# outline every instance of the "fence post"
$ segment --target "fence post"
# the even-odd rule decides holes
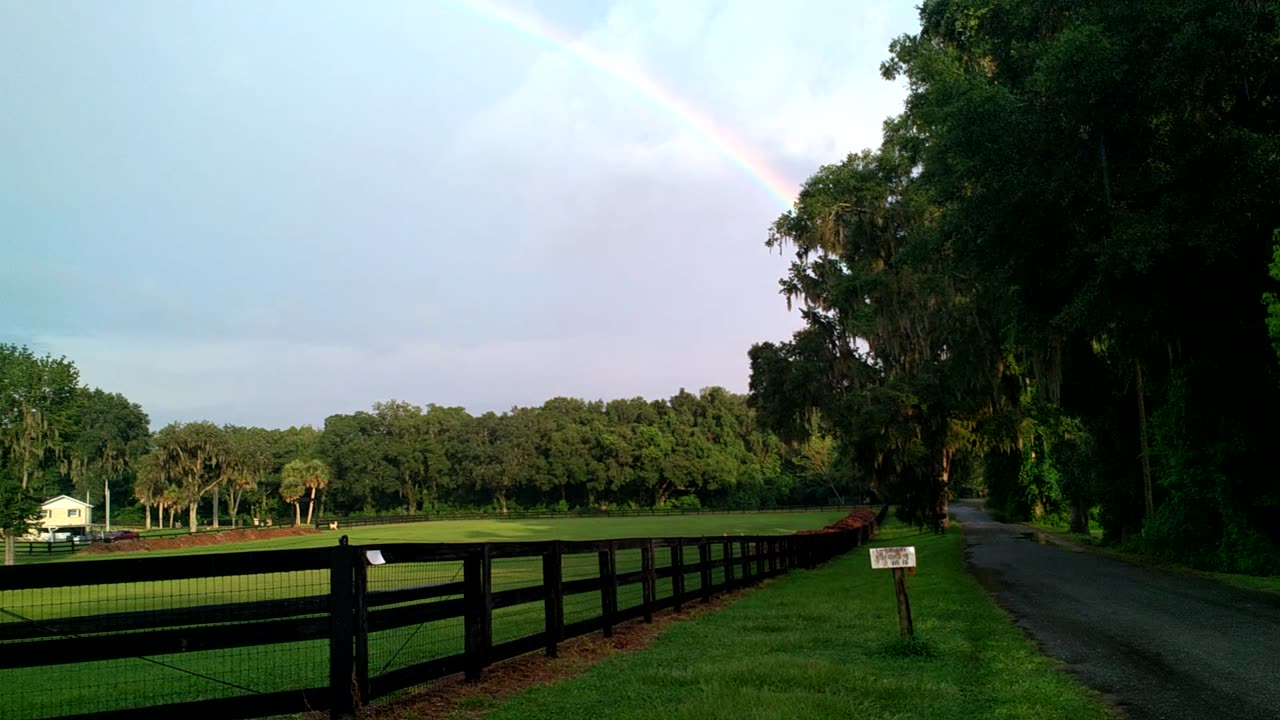
[[[329,652],[330,717],[335,720],[353,716],[355,709],[355,672],[353,646],[353,550],[348,544],[348,539],[345,535],[340,538],[338,547],[332,548],[330,555],[330,595],[329,599],[331,630]]]
[[[557,657],[558,644],[563,634],[562,550],[560,541],[551,541],[548,550],[543,556],[543,582],[545,590],[544,606],[546,645],[545,652],[547,657],[553,658]]]
[[[642,570],[642,593],[644,612],[643,618],[645,623],[652,623],[654,608],[656,597],[655,544],[653,539],[649,538],[641,548]]]
[[[488,661],[488,652],[491,641],[491,620],[492,608],[491,585],[491,550],[489,544],[484,543],[476,553],[464,559],[465,678],[469,682],[477,681]]]
[[[357,550],[354,554],[354,595],[355,684],[358,694],[356,701],[357,707],[370,701],[368,637],[368,609],[366,603],[366,595],[368,588],[367,570],[369,564],[363,552]]]
[[[733,559],[733,541],[722,541],[722,549],[724,565],[724,593],[732,589],[735,573],[735,569]]]
[[[598,552],[602,617],[603,624],[602,629],[604,637],[612,637],[614,621],[616,610],[616,595],[617,591],[616,576],[616,543],[610,542],[607,550]]]
[[[746,540],[740,540],[740,553],[742,564],[742,584],[744,587],[748,585],[753,581],[752,570],[752,560],[750,556],[751,546],[750,542]]]
[[[675,544],[670,547],[672,575],[673,610],[679,613],[682,609],[682,604],[685,588],[685,579],[683,559],[683,539],[677,539]]]
[[[754,550],[756,558],[756,566],[755,570],[758,579],[765,574],[765,558],[764,549],[765,541],[757,539],[754,544]]]
[[[710,587],[712,578],[710,545],[710,541],[704,538],[698,545],[700,564],[700,582],[701,598],[703,603],[710,602]]]

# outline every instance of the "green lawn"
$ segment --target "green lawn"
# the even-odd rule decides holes
[[[256,550],[333,546],[341,535],[348,535],[352,544],[366,544],[412,542],[459,542],[616,539],[649,537],[760,534],[780,534],[827,525],[843,517],[843,512],[701,515],[661,517],[578,518],[525,520],[457,520],[344,528],[307,535],[197,547],[189,549],[110,553],[102,555],[58,554],[47,556],[47,562],[74,562],[129,557],[203,553],[220,553]],[[37,552],[32,559],[41,557]]]
[[[267,646],[0,671],[0,687],[7,687],[3,717],[31,718],[325,685],[327,681],[327,642],[311,641]],[[825,525],[839,518],[842,513],[819,513],[516,521],[474,520],[354,528],[350,530],[173,552],[163,554],[327,546],[349,533],[352,543],[375,545],[380,542],[444,542],[760,534],[778,534]],[[323,570],[253,576],[0,592],[0,625],[25,619],[43,619],[327,594],[328,578]],[[462,621],[453,619],[373,633],[370,637],[370,668],[375,674],[462,651]],[[446,582],[460,578],[459,562],[391,564],[370,568],[369,580],[373,590]],[[495,644],[542,630],[543,614],[540,602],[496,610],[493,623]],[[501,557],[493,562],[493,587],[497,590],[541,583],[540,560]],[[566,623],[598,615],[601,601],[598,592],[566,597]],[[598,575],[595,554],[565,556],[564,580]],[[618,552],[618,572],[640,569],[638,549]],[[640,603],[640,585],[622,587],[618,605],[623,608]],[[112,562],[82,558],[48,563],[49,572],[73,572],[80,562]],[[670,580],[661,582],[658,596],[670,594]],[[20,651],[20,645],[0,644],[0,650]],[[688,577],[689,590],[697,588],[697,574]],[[133,553],[105,557],[138,557]]]
[[[875,544],[916,545],[921,568],[908,582],[919,645],[909,647],[898,642],[896,608],[889,571],[871,571],[866,550],[858,550],[816,571],[800,571],[776,580],[717,613],[671,627],[647,650],[608,658],[579,678],[531,690],[502,705],[486,717],[492,720],[629,720],[847,718],[909,719],[998,718],[1075,720],[1111,717],[1105,707],[1043,655],[1008,620],[964,570],[960,532],[934,536],[890,524]]]

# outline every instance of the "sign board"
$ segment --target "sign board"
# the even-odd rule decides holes
[[[916,567],[916,555],[914,545],[904,547],[894,547],[874,548],[870,549],[871,564],[873,569],[886,569]]]

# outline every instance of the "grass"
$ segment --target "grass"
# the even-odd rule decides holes
[[[613,656],[576,679],[532,689],[486,715],[491,720],[574,720],[714,720],[866,717],[897,720],[971,718],[1063,719],[1078,720],[1112,717],[1104,705],[1040,653],[991,601],[963,567],[961,534],[922,534],[890,523],[875,544],[915,544],[922,567],[908,581],[917,639],[910,643],[898,637],[895,599],[889,572],[870,570],[866,550],[856,551],[818,570],[797,572],[774,581],[715,614],[673,626],[645,651]]]
[[[7,688],[2,716],[24,718],[110,710],[148,705],[326,685],[327,681],[327,641],[309,641],[265,646],[0,671],[0,687]],[[356,528],[346,531],[162,552],[114,554],[108,559],[78,559],[48,563],[49,572],[73,573],[80,562],[112,562],[113,558],[332,545],[340,534],[349,534],[354,545],[387,542],[442,542],[761,534],[777,534],[825,525],[840,517],[841,513],[788,514],[577,519],[522,521],[470,520]],[[323,570],[251,576],[0,592],[0,625],[23,618],[42,619],[326,594],[329,579]],[[370,637],[370,667],[374,674],[461,652],[463,636],[460,618],[373,633]],[[369,568],[372,589],[445,582],[461,577],[459,562],[391,564]],[[493,623],[495,644],[542,630],[543,610],[540,602],[496,610]],[[493,563],[494,590],[542,584],[540,560],[528,558],[498,558]],[[566,623],[599,615],[599,593],[587,593],[566,598]],[[566,555],[564,580],[598,575],[596,555]],[[618,572],[640,569],[638,549],[618,552]],[[621,587],[618,606],[625,608],[640,603],[640,585]],[[21,644],[0,643],[0,651],[21,652]],[[670,579],[659,584],[659,597],[670,595]],[[697,587],[698,575],[686,576],[690,591]]]
[[[1090,521],[1088,535],[1069,533],[1069,524],[1065,522],[1043,519],[1027,521],[1025,524],[1038,529],[1077,538],[1083,541],[1101,542],[1104,532],[1102,526],[1095,521]]]
[[[1199,570],[1185,565],[1156,559],[1146,554],[1115,545],[1103,544],[1101,540],[1102,530],[1092,530],[1088,536],[1071,533],[1061,528],[1041,523],[1030,522],[1026,524],[1051,536],[1060,542],[1101,554],[1118,560],[1182,575],[1210,579],[1240,588],[1280,595],[1280,576],[1260,576]]]
[[[48,555],[46,562],[75,562],[145,556],[151,557],[194,553],[222,553],[252,550],[288,549],[332,546],[342,534],[349,536],[350,543],[359,545],[400,542],[477,542],[616,539],[649,537],[760,534],[780,534],[826,525],[844,516],[843,512],[692,515],[659,517],[579,518],[523,520],[456,520],[347,528],[297,536],[178,549],[112,553],[105,555],[74,553]]]

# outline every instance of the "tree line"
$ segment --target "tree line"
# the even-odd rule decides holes
[[[820,169],[806,182],[794,208],[774,222],[767,244],[794,250],[794,262],[781,283],[788,302],[800,302],[806,325],[787,342],[764,342],[751,348],[751,404],[786,443],[802,440],[816,430],[834,435],[840,460],[877,485],[916,523],[941,528],[958,485],[985,488],[991,506],[1012,519],[1060,518],[1078,532],[1097,521],[1108,540],[1206,567],[1252,572],[1280,572],[1280,478],[1273,449],[1279,435],[1280,253],[1272,233],[1280,223],[1280,5],[1262,2],[925,0],[919,32],[894,40],[882,74],[908,83],[904,113],[885,121],[882,145]]]
[[[398,400],[375,403],[370,410],[329,416],[321,428],[306,426],[281,429],[220,425],[207,421],[174,422],[151,433],[149,415],[122,395],[82,386],[75,363],[63,357],[39,356],[26,347],[0,344],[0,519],[9,540],[32,524],[42,500],[65,493],[99,506],[110,491],[114,522],[166,527],[281,522],[311,523],[316,516],[478,509],[546,508],[550,509],[729,506],[765,506],[846,501],[863,486],[835,463],[833,438],[820,432],[792,444],[761,428],[745,397],[714,387],[651,401],[639,398],[594,401],[557,397],[541,405],[473,415],[461,407],[421,406]]]

